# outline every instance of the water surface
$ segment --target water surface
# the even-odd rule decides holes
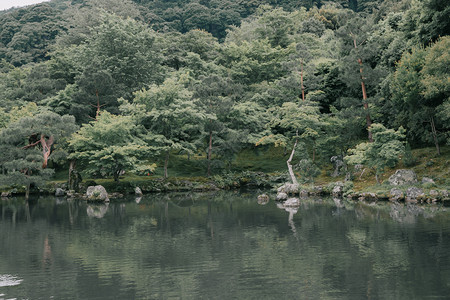
[[[385,203],[373,204],[349,202],[327,199],[306,199],[298,209],[284,209],[272,201],[264,205],[257,204],[257,193],[218,192],[214,193],[170,194],[151,194],[139,199],[132,198],[106,205],[90,205],[82,201],[59,199],[52,197],[33,199],[27,202],[23,199],[0,200],[0,299],[271,299],[448,299],[450,292],[450,212],[439,206],[411,206]]]

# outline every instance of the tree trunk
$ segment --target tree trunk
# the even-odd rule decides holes
[[[168,165],[170,153],[170,150],[167,150],[166,155],[164,166],[164,178],[168,178]]]
[[[367,99],[367,94],[365,85],[364,81],[363,70],[362,58],[358,58],[358,62],[360,66],[360,72],[361,84],[363,96],[363,102],[364,108],[366,111],[366,123],[368,131],[368,136],[369,142],[373,142],[373,138],[370,129],[372,122],[370,115]],[[357,46],[356,39],[353,35],[354,48],[357,49]]]
[[[207,176],[209,177],[211,175],[210,170],[211,163],[212,147],[212,131],[210,131],[209,134],[209,144],[208,155],[208,159]]]
[[[75,190],[74,185],[75,178],[74,180],[73,172],[75,168],[76,162],[75,160],[71,160],[70,163],[69,168],[68,181],[69,189],[71,190]]]
[[[430,119],[432,130],[433,137],[435,145],[437,152],[438,155],[440,155],[440,149],[437,137],[437,133],[434,121],[434,119],[432,116]]]
[[[302,101],[305,101],[305,89],[303,83],[303,58],[301,61],[301,87],[302,97]]]
[[[25,199],[27,200],[29,199],[30,189],[30,183],[28,183],[26,187]]]
[[[297,137],[294,145],[290,156],[288,160],[287,161],[288,171],[291,178],[292,182],[294,185],[298,185],[298,182],[293,171],[293,166],[292,168],[291,162],[293,158],[298,141],[298,137]],[[298,136],[298,131],[297,134]]]

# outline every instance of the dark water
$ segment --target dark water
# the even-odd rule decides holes
[[[347,299],[450,299],[450,212],[439,206],[413,206],[382,204],[373,205],[350,202],[336,202],[331,199],[305,200],[297,212],[280,208],[272,201],[265,205],[259,205],[256,200],[257,193],[221,193],[149,195],[136,202],[134,198],[106,205],[89,205],[81,201],[69,201],[52,197],[35,199],[28,203],[21,199],[0,200],[0,299]]]

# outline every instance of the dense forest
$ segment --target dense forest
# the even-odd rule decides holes
[[[450,36],[450,6],[447,0],[359,0],[339,1],[303,0],[170,0],[53,0],[41,4],[0,12],[0,147],[1,185],[39,185],[52,178],[55,170],[78,170],[89,178],[111,177],[117,180],[124,172],[147,175],[160,168],[164,177],[169,176],[168,166],[172,158],[182,155],[193,161],[207,175],[232,170],[231,161],[242,151],[278,147],[284,151],[302,177],[311,178],[335,156],[345,157],[345,164],[363,164],[381,175],[387,167],[394,167],[402,157],[406,165],[411,149],[433,146],[438,155],[445,144],[450,145]]]

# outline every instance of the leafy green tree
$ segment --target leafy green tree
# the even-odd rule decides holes
[[[158,149],[148,146],[145,141],[141,138],[141,132],[131,116],[119,116],[113,115],[104,110],[99,116],[97,120],[83,125],[69,140],[69,145],[71,152],[68,159],[74,159],[78,161],[82,167],[83,171],[92,176],[113,176],[115,181],[119,181],[120,174],[125,171],[132,171],[141,172],[145,170],[151,171],[155,168],[155,164],[146,162],[149,157],[156,154]]]
[[[77,89],[77,93],[71,93],[72,101],[70,113],[76,116],[78,121],[86,121],[88,116],[93,117],[94,108],[103,105],[106,110],[113,112],[118,112],[118,98],[123,97],[131,100],[132,93],[139,90],[152,83],[160,82],[164,75],[160,66],[160,57],[156,43],[156,33],[140,22],[129,19],[124,20],[117,16],[104,14],[101,22],[86,39],[85,43],[71,47],[60,47],[53,53],[52,72],[55,77],[61,77],[66,79],[68,84],[74,84]]]
[[[292,151],[287,163],[289,174],[293,183],[299,185],[294,173],[292,161],[294,157],[297,145],[301,142],[306,145],[306,150],[302,158],[315,160],[316,150],[316,140],[320,137],[322,122],[320,118],[319,109],[315,104],[308,101],[303,101],[299,103],[287,102],[280,107],[274,107],[269,109],[269,115],[272,115],[267,124],[267,130],[263,133],[263,137],[255,145],[272,144],[285,147],[292,146]],[[309,149],[309,155],[307,152]]]
[[[394,167],[398,162],[405,151],[405,131],[401,126],[397,131],[385,128],[382,124],[374,123],[370,129],[373,134],[373,143],[366,142],[359,144],[353,149],[349,149],[349,154],[343,159],[349,164],[355,165],[356,164],[362,164],[375,170],[376,181],[379,183],[379,176],[384,173],[386,167]]]
[[[199,82],[194,85],[194,97],[198,108],[205,113],[205,117],[203,124],[203,130],[207,145],[207,175],[211,176],[211,165],[213,161],[213,147],[215,154],[220,155],[229,154],[228,150],[231,150],[228,146],[233,146],[230,143],[227,147],[226,136],[230,136],[230,127],[227,118],[235,101],[239,94],[240,88],[232,79],[223,76],[220,73],[216,74],[211,74],[207,76],[201,76]]]
[[[449,127],[448,120],[440,119],[436,121],[436,114],[439,109],[448,99],[450,95],[450,90],[449,73],[446,67],[450,61],[448,50],[450,39],[446,37],[427,48],[416,48],[410,53],[408,52],[403,55],[394,74],[391,84],[392,100],[396,104],[395,116],[396,124],[404,126],[408,129],[409,136],[413,141],[434,142],[438,154],[440,153],[439,142],[445,132],[445,128]],[[444,122],[436,122],[440,120]]]
[[[64,140],[76,130],[75,119],[69,115],[61,116],[53,112],[45,111],[28,116],[25,116],[11,123],[6,127],[1,130],[0,138],[2,151],[3,155],[0,161],[3,171],[1,178],[2,184],[10,185],[17,184],[26,186],[27,196],[28,197],[31,185],[42,185],[53,173],[53,169],[47,169],[49,159],[54,156],[61,156],[65,151],[59,146],[64,145]]]
[[[196,150],[196,146],[195,142],[198,137],[201,130],[201,125],[205,117],[203,112],[199,111],[192,98],[192,92],[185,88],[181,79],[172,76],[166,79],[162,85],[153,85],[148,89],[137,92],[134,95],[133,103],[124,105],[123,110],[127,111],[136,118],[138,123],[144,126],[148,132],[148,139],[154,141],[155,146],[165,153],[164,172],[164,177],[168,178],[168,165],[171,151],[185,152],[192,155]]]

